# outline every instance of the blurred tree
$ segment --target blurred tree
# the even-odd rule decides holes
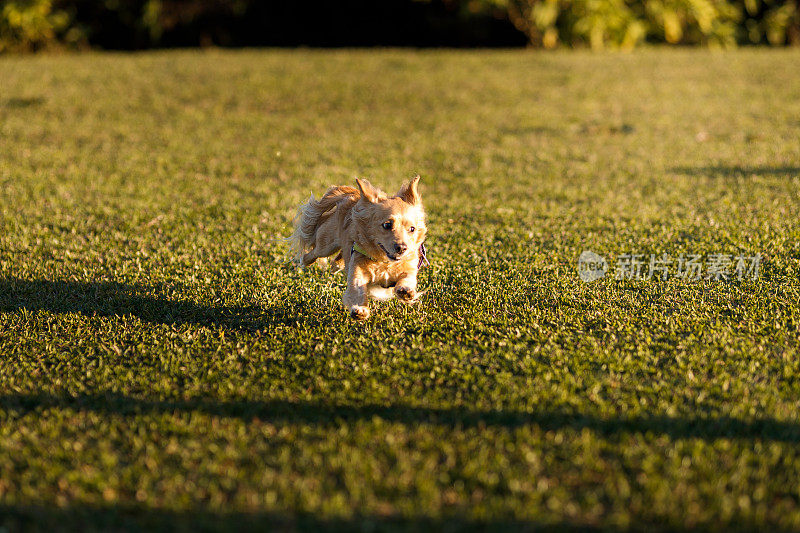
[[[645,42],[715,46],[732,46],[739,44],[800,45],[800,0],[380,0],[312,0],[301,3],[283,0],[0,0],[0,52],[32,50],[85,43],[110,49],[137,49],[161,46],[295,46],[517,46],[526,43],[540,47],[575,46],[631,48]]]

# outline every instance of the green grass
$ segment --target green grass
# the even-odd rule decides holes
[[[221,51],[0,58],[0,524],[8,529],[231,528],[237,527],[395,529],[526,528],[800,529],[800,278],[800,54],[797,50],[725,52],[650,49],[631,54],[388,51]],[[429,267],[420,275],[424,298],[413,308],[394,302],[375,305],[367,323],[353,323],[339,306],[344,279],[313,268],[300,273],[287,263],[286,237],[295,208],[312,193],[365,176],[391,192],[417,171],[429,216]],[[612,259],[625,252],[764,255],[758,281],[579,281],[577,256],[587,248]]]

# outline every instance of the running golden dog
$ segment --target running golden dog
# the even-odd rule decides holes
[[[369,316],[367,301],[368,296],[380,299],[388,299],[394,296],[409,304],[417,300],[417,272],[426,260],[424,244],[426,233],[425,214],[417,188],[420,177],[418,176],[403,185],[395,196],[389,197],[365,180],[357,179],[358,189],[347,186],[330,187],[319,201],[311,197],[308,202],[300,207],[294,221],[295,229],[290,239],[296,251],[296,261],[304,267],[338,253],[334,261],[337,267],[346,269],[347,287],[343,296],[343,304],[353,318],[363,320]]]

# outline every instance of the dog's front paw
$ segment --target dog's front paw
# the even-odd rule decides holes
[[[412,303],[416,300],[417,296],[415,289],[409,287],[403,286],[398,286],[395,290],[397,297],[402,301],[408,303]]]
[[[357,305],[350,308],[350,315],[352,319],[359,320],[364,320],[368,318],[370,313],[369,309],[365,306],[357,306]]]

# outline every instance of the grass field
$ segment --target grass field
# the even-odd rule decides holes
[[[800,51],[646,50],[632,54],[387,51],[219,51],[0,58],[0,527],[14,529],[167,529],[230,528],[416,530],[559,528],[773,530],[800,528],[800,221]],[[375,305],[367,323],[353,323],[339,306],[344,279],[315,268],[299,272],[287,263],[286,237],[296,206],[314,192],[364,176],[391,192],[418,171],[429,218],[429,269],[422,271],[420,286],[428,291],[414,308],[391,302]],[[759,280],[702,281],[676,279],[580,281],[576,264],[583,249],[614,259],[625,253],[763,255]]]

